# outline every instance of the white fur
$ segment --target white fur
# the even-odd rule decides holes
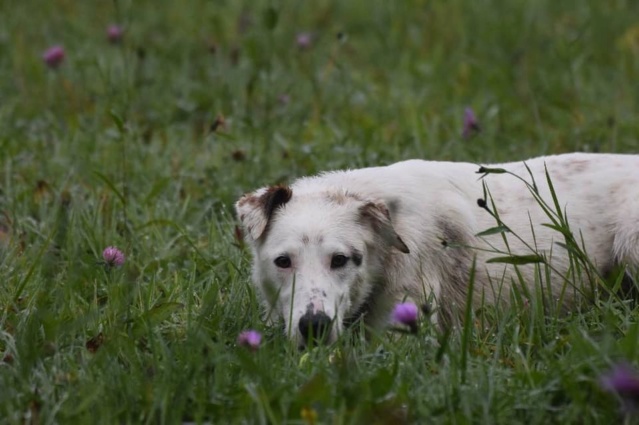
[[[391,306],[407,297],[419,302],[434,299],[442,320],[444,313],[452,317],[463,307],[470,270],[475,260],[475,302],[508,302],[510,285],[518,281],[513,265],[485,262],[496,255],[495,249],[507,252],[501,233],[477,238],[478,233],[497,225],[495,218],[477,204],[477,200],[484,197],[483,182],[489,190],[501,220],[527,243],[549,258],[555,272],[549,276],[553,294],[558,297],[564,287],[562,276],[569,268],[568,252],[555,242],[565,242],[562,234],[542,224],[551,222],[523,182],[509,174],[490,174],[481,180],[476,164],[411,160],[388,166],[326,173],[315,177],[299,179],[292,184],[290,200],[275,205],[272,211],[264,211],[265,188],[241,198],[236,206],[253,253],[253,280],[270,313],[282,317],[292,338],[303,344],[298,328],[299,318],[310,309],[314,312],[323,311],[334,320],[330,339],[334,340],[341,330],[343,321],[360,312],[369,326],[379,327],[387,323]],[[527,161],[486,166],[508,170],[531,183],[526,164],[534,176],[541,198],[553,205],[545,174],[548,170],[562,209],[566,212],[573,233],[599,271],[604,274],[618,264],[639,265],[639,156],[577,153],[536,158]],[[534,252],[510,234],[508,241],[510,254],[528,255]],[[530,288],[535,284],[535,265],[516,266]],[[345,267],[331,269],[331,259],[338,252],[350,258]],[[290,256],[291,268],[278,268],[273,261],[281,255]],[[566,291],[565,302],[569,306],[575,291]],[[355,265],[354,252],[362,253],[361,265]]]

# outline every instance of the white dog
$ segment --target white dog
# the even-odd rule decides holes
[[[561,212],[565,214],[576,243],[584,251],[601,277],[618,265],[639,266],[639,156],[576,153],[536,158],[529,161],[488,166],[486,176],[477,174],[480,166],[469,163],[439,162],[412,160],[381,167],[327,173],[297,180],[290,186],[265,187],[242,197],[235,206],[253,254],[253,281],[269,312],[284,319],[287,331],[301,345],[305,345],[311,334],[321,334],[329,341],[334,341],[346,322],[362,317],[366,324],[374,328],[387,324],[392,306],[407,297],[419,303],[431,300],[435,305],[434,320],[444,324],[453,324],[464,308],[472,272],[474,305],[510,301],[510,287],[524,283],[532,293],[545,278],[554,298],[569,306],[578,290],[566,288],[567,274],[574,273],[564,234],[550,226],[552,214],[542,208],[535,194],[550,206],[554,205],[546,174],[550,176]],[[534,264],[520,264],[536,259],[549,265],[545,270]],[[493,262],[500,251],[503,262]]]

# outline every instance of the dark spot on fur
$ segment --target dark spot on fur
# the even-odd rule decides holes
[[[439,269],[447,271],[441,290],[440,297],[438,301],[438,316],[443,327],[450,327],[462,322],[461,313],[464,309],[468,287],[470,270],[472,266],[473,259],[471,249],[467,246],[472,245],[468,239],[469,237],[461,228],[449,219],[441,218],[436,221],[436,230],[448,248],[441,251],[438,259],[442,264]],[[482,281],[476,276],[475,283]],[[478,293],[482,288],[474,288]]]
[[[308,303],[306,307],[306,313],[312,315],[314,312],[314,307],[312,303]]]
[[[436,223],[436,227],[441,236],[442,244],[443,246],[447,247],[451,245],[460,245],[465,239],[465,233],[449,220],[447,219],[441,219]]]
[[[302,243],[306,245],[309,244],[310,240],[309,236],[305,234],[304,234],[301,239]]]
[[[378,297],[383,296],[384,292],[384,280],[378,279],[373,281],[373,285],[370,291],[366,295],[363,301],[357,308],[358,309],[344,317],[343,324],[345,327],[349,327],[356,323],[363,318],[370,312],[375,310],[376,301]],[[357,282],[351,287],[350,296],[351,301],[359,299],[359,292],[362,282]]]
[[[258,205],[260,202],[260,198],[256,198],[250,194],[247,194],[243,196],[238,200],[238,205],[241,206],[245,206],[243,205],[249,204],[253,206]]]
[[[330,202],[334,203],[338,205],[343,205],[350,199],[355,199],[355,198],[352,194],[347,191],[338,191],[336,192],[330,192],[326,194],[326,199]]]
[[[530,197],[523,195],[525,196],[520,196],[517,201],[518,204],[522,205],[528,203],[531,199]]]
[[[583,160],[574,160],[570,162],[568,162],[566,168],[568,168],[571,172],[578,173],[582,173],[588,169],[590,165],[590,161],[585,159]]]
[[[400,201],[397,199],[392,199],[387,202],[387,206],[391,217],[396,216],[397,216],[398,213],[400,208]]]
[[[359,266],[362,264],[362,260],[363,258],[361,252],[354,250],[352,254],[352,259],[353,263],[357,266]]]
[[[292,195],[292,191],[289,187],[285,186],[274,186],[269,188],[260,198],[260,202],[263,206],[264,212],[269,221],[275,210],[285,204],[291,199]]]
[[[566,184],[570,182],[569,176],[561,172],[557,172],[559,173],[553,173],[551,177],[552,177],[552,179]]]
[[[322,297],[326,298],[327,297],[327,293],[324,291],[322,291]]]
[[[616,195],[620,190],[624,188],[625,187],[621,184],[617,184],[619,183],[615,184],[614,184],[611,186],[609,191],[611,195]]]

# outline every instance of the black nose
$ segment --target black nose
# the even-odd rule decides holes
[[[299,319],[299,330],[305,341],[309,342],[309,339],[321,339],[330,331],[331,321],[330,317],[323,312],[319,312],[315,313],[307,312]]]

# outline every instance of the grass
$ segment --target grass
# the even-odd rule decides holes
[[[279,331],[263,324],[249,277],[249,256],[235,238],[231,203],[245,191],[321,170],[382,164],[413,157],[486,163],[575,150],[634,152],[639,138],[639,92],[639,4],[631,1],[471,0],[389,2],[381,0],[357,1],[138,1],[87,2],[26,0],[0,6],[0,353],[0,422],[7,423],[521,423],[610,423],[636,420],[620,412],[618,400],[598,387],[597,377],[620,359],[637,362],[639,339],[636,309],[611,299],[566,316],[548,316],[533,302],[530,308],[492,309],[476,313],[466,330],[443,335],[423,322],[419,337],[383,333],[370,341],[338,342],[339,355],[327,347],[312,351],[305,362]],[[239,331],[254,327],[266,335],[262,347],[255,354],[234,344]],[[482,132],[467,141],[460,136],[464,108],[472,107],[478,115]],[[123,268],[109,269],[100,264],[102,250],[111,244],[120,247],[128,258]],[[62,44],[68,56],[57,69],[48,69],[40,58],[47,46]],[[125,26],[121,44],[107,43],[105,30],[111,22]],[[311,46],[299,48],[295,36],[304,31],[312,35]]]

